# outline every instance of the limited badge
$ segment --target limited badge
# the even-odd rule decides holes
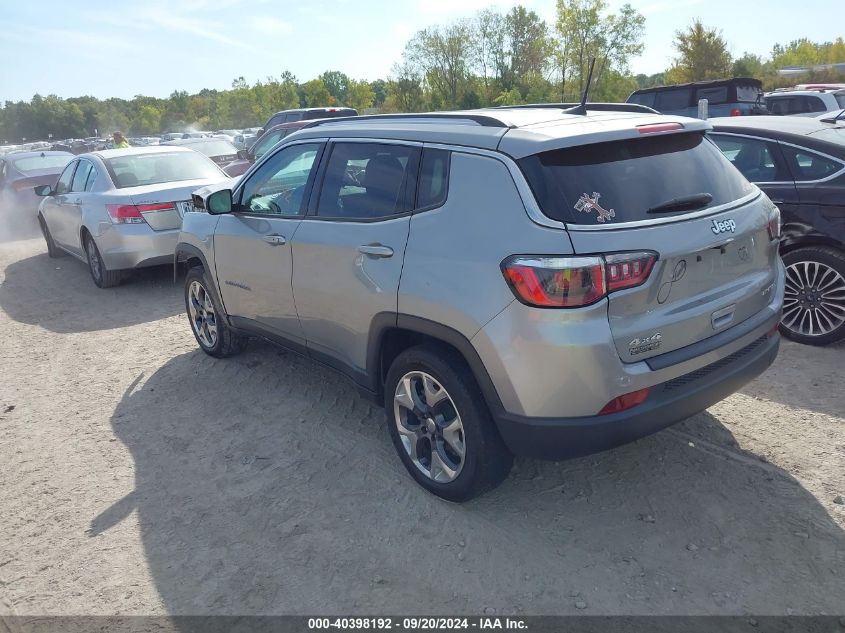
[[[595,211],[598,215],[597,220],[600,223],[604,223],[614,218],[616,214],[614,209],[606,209],[599,204],[600,193],[594,192],[589,196],[585,193],[579,198],[574,207],[577,211],[588,213]]]

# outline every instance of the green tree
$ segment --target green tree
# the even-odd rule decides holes
[[[347,89],[347,95],[344,103],[346,106],[354,108],[360,112],[373,107],[373,103],[375,98],[375,94],[370,84],[365,81],[360,81],[350,80]]]
[[[319,107],[331,105],[331,95],[324,82],[320,79],[313,79],[302,85],[305,104],[306,107]]]
[[[322,80],[331,96],[334,100],[333,103],[340,105],[348,105],[348,92],[351,84],[351,80],[345,73],[338,71],[327,71],[319,75],[318,79]]]
[[[577,100],[583,92],[588,74],[591,59],[596,58],[596,64],[593,78],[595,90],[599,90],[605,75],[610,73],[627,74],[630,59],[642,53],[645,17],[628,4],[623,4],[617,14],[608,13],[606,0],[557,0],[557,16],[556,29],[558,36],[556,55],[560,79],[560,91],[561,99]]]
[[[444,27],[432,27],[418,32],[407,45],[404,54],[406,62],[412,65],[420,75],[425,77],[429,88],[450,108],[455,108],[468,80],[472,50],[471,25],[464,19]]]
[[[728,45],[718,29],[705,27],[700,20],[696,19],[685,31],[676,31],[674,46],[679,54],[673,65],[667,73],[667,78],[673,83],[718,79],[728,77],[731,73],[731,56],[728,50]]]

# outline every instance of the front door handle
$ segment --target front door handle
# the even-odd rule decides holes
[[[393,248],[379,244],[371,244],[369,245],[362,245],[358,247],[358,251],[363,254],[373,257],[380,258],[390,258],[394,253]]]
[[[283,236],[273,234],[275,235],[268,235],[264,237],[264,241],[274,246],[285,245],[286,243],[286,238]]]

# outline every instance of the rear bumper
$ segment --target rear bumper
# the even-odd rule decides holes
[[[510,450],[517,455],[556,460],[597,452],[635,440],[660,430],[699,412],[732,394],[766,370],[776,358],[781,337],[776,333],[757,338],[753,342],[721,360],[669,381],[652,387],[648,397],[642,404],[627,411],[609,415],[566,418],[534,418],[499,412],[495,420],[503,439]]]
[[[95,239],[106,267],[111,270],[128,269],[159,265],[172,264],[176,245],[180,229],[155,231],[146,224],[110,226],[99,235]]]

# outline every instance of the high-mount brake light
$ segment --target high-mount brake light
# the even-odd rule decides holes
[[[513,256],[502,262],[502,272],[509,286],[518,300],[529,306],[551,308],[571,308],[587,306],[595,303],[611,292],[641,285],[647,280],[657,258],[657,254],[650,252],[636,252],[594,256]]]
[[[655,124],[649,124],[637,126],[637,130],[641,135],[655,133],[684,129],[684,126],[680,123],[657,123]]]

